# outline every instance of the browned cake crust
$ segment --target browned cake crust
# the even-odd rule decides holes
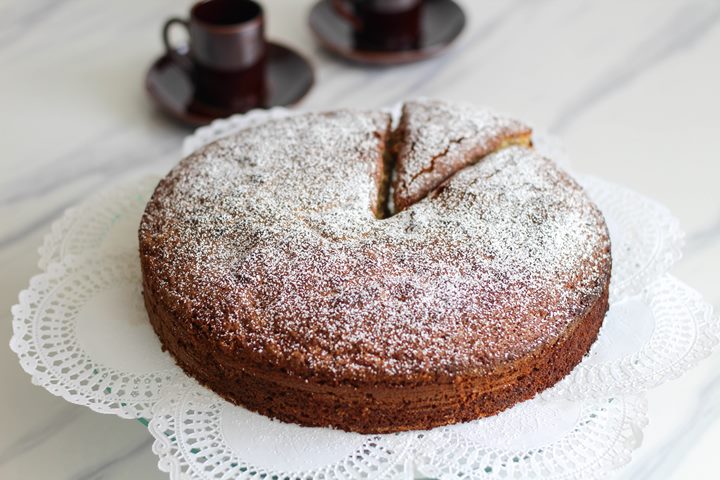
[[[477,160],[475,149],[462,158],[463,168],[403,210],[380,220],[393,161],[388,161],[389,118],[381,113],[340,111],[331,113],[302,115],[259,126],[213,144],[184,160],[160,183],[148,205],[139,230],[145,304],[151,322],[163,345],[187,373],[230,401],[266,415],[303,425],[328,426],[368,433],[430,428],[495,414],[556,383],[579,362],[595,340],[606,311],[611,264],[609,239],[602,215],[573,180],[552,163],[526,148],[510,147]],[[426,137],[427,151],[442,150],[447,132]],[[448,127],[467,120],[467,107],[457,108],[458,118],[445,119]],[[453,105],[426,104],[452,113]],[[416,134],[404,124],[403,136]]]
[[[178,323],[167,310],[146,295],[145,301],[151,322],[165,349],[172,352],[179,366],[188,374],[226,399],[256,412],[285,421],[310,426],[330,426],[363,433],[384,433],[408,430],[420,430],[467,421],[496,414],[552,386],[569,373],[582,359],[596,339],[608,306],[608,288],[587,312],[577,318],[565,337],[552,344],[544,345],[527,358],[510,365],[493,375],[436,377],[432,375],[397,385],[375,382],[329,385],[308,382],[277,370],[244,364],[237,356],[216,355],[202,348],[204,341],[196,339],[190,323]]]

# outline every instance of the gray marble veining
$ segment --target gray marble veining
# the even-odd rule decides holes
[[[550,125],[550,131],[561,133],[574,121],[596,103],[616,91],[671,55],[676,55],[691,47],[703,37],[711,28],[715,27],[720,19],[720,2],[707,1],[683,4],[667,20],[664,25],[648,34],[646,38],[615,65],[611,66],[602,76],[588,86],[578,97],[571,100],[558,114],[555,121]]]
[[[89,469],[71,477],[72,480],[97,480],[105,477],[109,470],[121,467],[123,463],[134,457],[135,457],[151,448],[153,442],[151,438],[141,442],[129,450],[99,465],[94,465]]]
[[[433,96],[488,105],[517,114],[545,129],[560,134],[569,146],[574,168],[618,181],[665,202],[689,229],[687,255],[673,271],[713,301],[720,304],[720,197],[715,179],[720,178],[720,148],[715,140],[720,129],[720,2],[696,0],[593,1],[589,0],[461,0],[468,14],[468,27],[455,46],[444,55],[420,64],[389,68],[367,68],[339,61],[316,46],[303,18],[313,1],[267,0],[268,37],[299,48],[316,65],[317,85],[305,101],[306,108],[375,107],[417,96]],[[182,138],[190,131],[168,121],[149,105],[141,86],[146,67],[162,51],[159,30],[164,18],[185,13],[191,0],[129,0],[121,3],[84,0],[0,0],[0,266],[0,336],[6,343],[11,335],[10,307],[37,267],[36,251],[43,233],[65,208],[122,177],[168,170],[178,159]],[[0,479],[55,478],[164,479],[150,450],[150,436],[140,424],[97,414],[68,404],[32,384],[7,347],[0,354]],[[720,462],[715,450],[720,438],[720,354],[716,354],[685,375],[648,393],[651,417],[643,443],[617,477],[627,479],[717,478]]]
[[[40,425],[34,430],[28,432],[20,438],[14,439],[13,443],[6,447],[0,451],[0,466],[8,462],[18,455],[24,453],[37,447],[54,435],[61,434],[63,428],[70,423],[74,421],[80,414],[90,414],[79,409],[67,408],[44,423]]]
[[[716,245],[720,242],[720,217],[705,228],[699,231],[694,232],[687,237],[687,253],[691,254],[707,246]]]

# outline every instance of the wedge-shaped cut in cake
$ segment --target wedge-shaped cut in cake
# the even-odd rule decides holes
[[[495,151],[511,145],[531,146],[531,129],[521,122],[495,113],[490,110],[433,100],[418,100],[405,103],[402,110],[402,116],[394,137],[396,161],[393,189],[394,211],[401,211],[423,198],[453,174]]]

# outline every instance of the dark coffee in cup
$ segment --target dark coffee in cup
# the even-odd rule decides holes
[[[352,25],[356,47],[361,50],[394,51],[413,49],[418,47],[421,34],[421,20],[422,0],[333,0],[334,9]]]
[[[175,56],[178,63],[191,71],[198,99],[209,104],[241,112],[264,105],[266,95],[265,80],[267,47],[264,35],[263,11],[259,4],[250,0],[207,0],[195,4],[190,10],[190,19],[170,18],[163,27],[163,39],[168,54]],[[189,32],[189,43],[187,57],[180,55],[169,42],[169,31],[174,24],[183,25]]]

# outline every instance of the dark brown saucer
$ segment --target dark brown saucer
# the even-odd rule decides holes
[[[148,93],[162,110],[180,122],[194,126],[205,125],[218,118],[224,118],[236,113],[244,113],[233,109],[207,104],[197,98],[196,89],[191,77],[191,72],[179,65],[169,54],[164,54],[153,63],[146,76],[145,86]],[[310,63],[303,57],[292,49],[273,42],[268,42],[267,73],[267,90],[266,101],[255,108],[269,108],[277,106],[287,106],[296,104],[308,93],[314,82],[314,74]]]
[[[465,14],[459,5],[452,0],[425,0],[421,10],[420,27],[420,34],[415,46],[405,49],[392,51],[366,48],[358,46],[356,36],[350,23],[334,9],[331,0],[321,0],[312,7],[309,18],[310,27],[320,44],[328,50],[348,60],[367,64],[388,65],[408,63],[423,60],[441,53],[457,38],[464,28],[466,19]]]

